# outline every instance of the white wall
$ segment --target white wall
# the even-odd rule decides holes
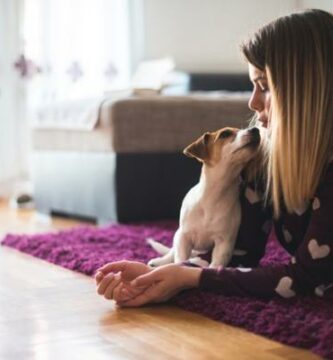
[[[331,0],[301,0],[300,3],[300,7],[303,8],[317,8],[325,10],[331,12],[333,12],[333,1]]]
[[[246,67],[239,50],[239,44],[259,27],[279,16],[287,14],[305,7],[320,7],[329,10],[333,8],[333,0],[246,0],[143,0],[143,35],[141,39],[143,50],[137,58],[145,59],[156,58],[170,55],[174,57],[178,68],[193,71],[246,71]]]

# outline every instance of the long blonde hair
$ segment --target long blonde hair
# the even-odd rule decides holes
[[[322,10],[312,9],[279,18],[260,29],[254,35],[248,42],[242,45],[242,50],[248,62],[266,73],[271,94],[271,105],[270,124],[271,138],[267,170],[267,183],[266,194],[272,202],[274,213],[277,218],[281,214],[282,209],[292,212],[304,209],[308,202],[312,199],[329,162],[332,156],[333,134],[333,15]]]

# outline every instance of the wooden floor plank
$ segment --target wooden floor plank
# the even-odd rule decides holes
[[[76,359],[111,360],[184,359],[198,360],[207,359],[242,359],[247,360],[320,359],[310,352],[286,346],[253,334],[168,305],[150,306],[138,309],[119,309],[113,303],[97,296],[93,279],[48,263],[5,247],[0,247],[0,359],[28,360],[33,359]],[[80,223],[67,219],[54,218],[50,224],[39,223],[33,211],[21,211],[10,209],[3,200],[0,204],[0,237],[9,232],[16,233],[32,233],[69,228]]]

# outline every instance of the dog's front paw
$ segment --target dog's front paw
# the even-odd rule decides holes
[[[221,266],[223,267],[227,267],[231,259],[233,253],[229,252],[224,254],[218,259],[212,259],[211,264],[210,262],[209,268],[217,268]]]

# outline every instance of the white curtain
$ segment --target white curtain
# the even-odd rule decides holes
[[[130,71],[129,36],[129,12],[127,0],[25,0],[23,34],[25,40],[24,49],[24,55],[27,60],[32,60],[34,65],[32,71],[35,75],[31,90],[34,95],[33,101],[45,103],[96,96],[108,90],[117,89],[128,86]]]
[[[8,194],[16,179],[29,175],[29,143],[28,120],[38,107],[65,101],[77,100],[101,96],[107,91],[128,87],[130,75],[130,61],[129,0],[0,0],[0,196]]]

